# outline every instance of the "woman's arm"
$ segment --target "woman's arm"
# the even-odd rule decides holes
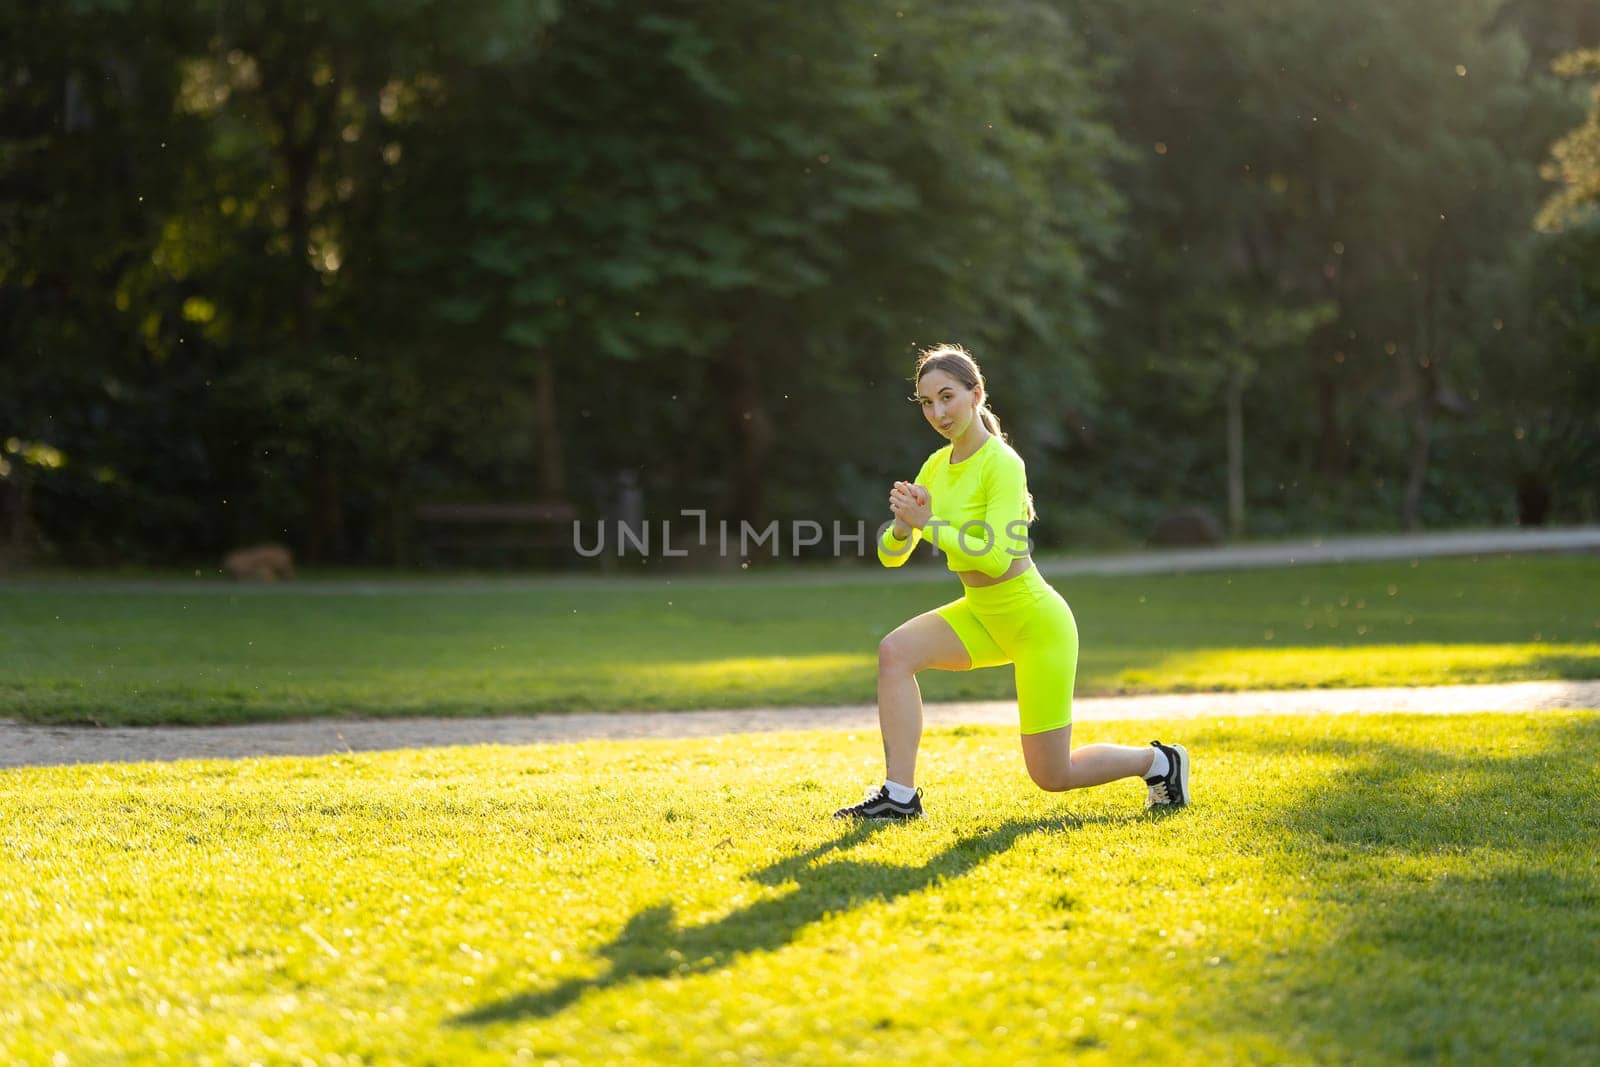
[[[877,540],[878,557],[882,566],[894,568],[904,565],[921,539],[921,532],[895,514],[893,524],[882,529]],[[919,469],[915,482],[920,483],[925,480],[933,457],[930,456]],[[905,484],[897,482],[891,489],[891,512],[897,491]],[[922,497],[926,499],[926,490],[920,490]]]
[[[920,540],[920,532],[914,528],[904,527],[909,536],[902,538],[896,536],[897,532],[896,528],[905,526],[898,520],[883,528],[878,540],[878,558],[883,566],[892,568],[903,566]]]

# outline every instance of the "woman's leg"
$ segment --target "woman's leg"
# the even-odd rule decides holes
[[[1097,743],[1071,751],[1071,708],[1078,656],[1078,632],[1072,612],[1059,593],[1052,589],[1031,604],[1007,638],[1016,666],[1016,681],[1024,758],[1032,780],[1046,791],[1060,791],[1097,785],[1129,777],[1142,777],[1153,764],[1154,749]]]
[[[928,668],[958,671],[970,669],[973,659],[952,625],[936,612],[930,611],[907,621],[884,638],[879,645],[877,690],[880,721],[886,760],[886,778],[907,787],[915,786],[915,769],[923,722],[922,700],[915,674]]]
[[[1149,746],[1137,747],[1100,743],[1083,746],[1075,751],[1071,749],[1071,725],[1040,733],[1022,735],[1022,749],[1029,774],[1039,787],[1048,791],[1062,791],[1093,786],[1130,777],[1143,777],[1154,760],[1155,750]]]

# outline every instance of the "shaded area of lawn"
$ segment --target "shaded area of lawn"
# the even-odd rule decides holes
[[[1208,995],[1199,1007],[1223,1025],[1256,1031],[1320,1062],[1557,1062],[1600,1058],[1600,810],[1586,799],[1585,769],[1600,765],[1600,717],[1590,715],[1553,722],[1536,741],[1523,730],[1480,720],[1473,744],[1437,746],[1379,724],[1369,736],[1317,736],[1310,731],[1292,740],[1243,731],[1215,734],[1210,743],[1267,763],[1310,757],[1333,769],[1257,822],[1286,860],[1282,876],[1305,886],[1300,906],[1322,913],[1322,936],[1275,947],[1246,970],[1234,966],[1224,996]]]
[[[119,723],[244,721],[332,715],[497,714],[549,710],[670,709],[871,702],[875,695],[876,643],[900,622],[956,596],[954,583],[907,576],[906,581],[872,585],[676,579],[656,583],[554,582],[548,587],[419,591],[263,589],[117,592],[44,588],[0,590],[0,714],[32,720]],[[1512,557],[1148,577],[1063,579],[1058,584],[1075,609],[1081,635],[1079,695],[1219,689],[1422,684],[1600,677],[1600,559]],[[928,672],[922,678],[928,699],[1003,699],[1013,695],[1010,667],[962,674]]]

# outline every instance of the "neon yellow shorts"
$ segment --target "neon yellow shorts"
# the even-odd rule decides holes
[[[1076,621],[1064,598],[1044,580],[1036,568],[1031,567],[1022,574],[990,587],[966,588],[964,597],[935,609],[953,628],[971,658],[971,670],[1013,663],[1022,734],[1036,734],[1069,725],[1079,646]]]

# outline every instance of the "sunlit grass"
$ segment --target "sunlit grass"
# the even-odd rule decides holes
[[[677,578],[648,582],[562,581],[497,588],[351,586],[257,589],[197,583],[136,591],[54,584],[0,589],[0,714],[38,721],[205,722],[347,714],[486,714],[555,710],[869,703],[875,699],[877,642],[901,622],[954,598],[960,590],[948,576],[931,580],[925,571],[876,584]],[[1061,579],[1056,583],[1073,607],[1081,632],[1079,695],[1263,687],[1398,685],[1600,676],[1600,560],[1582,557],[1521,558],[1392,563],[1190,575]],[[921,681],[928,699],[1011,699],[1012,671],[1005,668],[960,674],[926,672]]]
[[[679,692],[688,689],[698,692],[719,694],[740,693],[758,696],[772,687],[832,687],[857,682],[863,673],[875,670],[875,648],[872,653],[751,657],[682,662],[658,662],[624,665],[619,672],[628,683],[666,687]]]
[[[864,830],[825,819],[880,771],[877,735],[839,732],[516,748],[482,747],[336,757],[17,770],[0,778],[0,1062],[190,1062],[498,1062],[851,1063],[1416,1062],[1592,1062],[1599,1056],[1600,810],[1571,784],[1600,758],[1600,715],[1537,716],[1253,719],[1236,723],[1080,724],[1078,740],[1183,740],[1195,755],[1196,806],[1164,819],[1145,816],[1136,783],[1052,797],[1029,785],[1011,729],[970,726],[929,732],[921,773],[931,817],[919,824]]]
[[[1420,677],[1438,684],[1489,683],[1542,678],[1555,679],[1591,674],[1592,664],[1600,662],[1600,644],[1400,645],[1327,648],[1225,649],[1175,653],[1145,667],[1122,670],[1115,675],[1114,688],[1125,691],[1167,691],[1175,689],[1212,690],[1416,685]]]

